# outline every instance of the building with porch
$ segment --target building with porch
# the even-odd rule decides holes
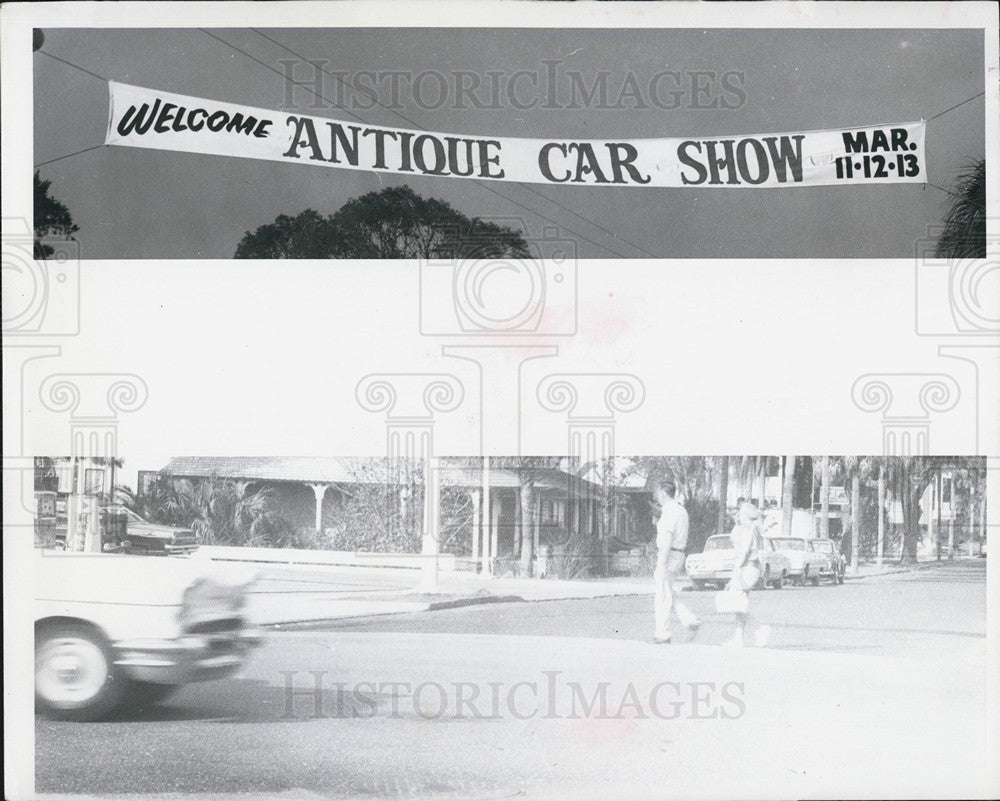
[[[556,457],[461,457],[436,459],[439,514],[436,541],[441,552],[453,554],[462,567],[498,574],[521,571],[522,541],[527,536],[528,569],[533,575],[547,574],[571,549],[581,561],[585,554],[607,556],[630,547],[639,547],[655,538],[648,505],[652,495],[644,475],[614,476],[610,484],[602,482],[592,466],[572,469],[568,459]],[[311,457],[176,457],[159,471],[140,474],[139,493],[155,474],[194,482],[219,478],[240,483],[247,493],[267,488],[276,500],[280,515],[295,529],[310,529],[324,547],[341,550],[420,550],[423,519],[424,468],[414,460],[389,460],[381,458]],[[400,527],[400,536],[384,537],[363,529]],[[364,521],[357,517],[361,505],[369,509]],[[530,512],[523,515],[520,505],[530,503]]]

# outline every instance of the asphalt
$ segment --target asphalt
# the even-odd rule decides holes
[[[986,566],[971,561],[858,580],[849,585],[768,589],[752,596],[754,620],[774,624],[774,648],[718,648],[732,620],[712,613],[712,592],[684,593],[705,624],[694,642],[659,647],[649,642],[650,598],[638,595],[498,604],[333,621],[314,628],[272,631],[240,677],[183,688],[164,704],[91,725],[36,720],[37,789],[55,799],[74,793],[168,799],[195,792],[207,798],[294,799],[387,797],[440,799],[628,797],[996,797],[997,771],[989,767],[985,694]]]

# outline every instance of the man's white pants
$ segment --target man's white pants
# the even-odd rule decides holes
[[[662,552],[658,553],[657,566],[654,572],[655,635],[655,639],[669,639],[671,634],[670,625],[671,610],[675,611],[678,619],[682,625],[690,627],[697,623],[697,618],[686,606],[675,598],[675,594],[679,589],[676,584],[676,578],[684,562],[684,553],[670,550],[665,557]]]

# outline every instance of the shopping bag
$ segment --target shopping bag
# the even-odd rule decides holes
[[[741,591],[737,588],[728,588],[717,593],[715,599],[716,607],[716,611],[723,614],[737,614],[735,613],[747,614],[749,605],[749,599],[747,593]]]

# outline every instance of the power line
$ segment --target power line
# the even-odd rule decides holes
[[[65,59],[44,50],[38,50],[38,52],[60,62],[76,69],[83,73],[96,78],[104,82],[108,82],[108,79]]]
[[[289,80],[285,74],[270,65],[203,28],[199,28],[199,30],[217,41],[255,62],[285,79]],[[300,86],[324,101],[332,103],[335,107],[340,107],[307,85],[293,81],[289,81],[294,85]],[[366,121],[346,109],[341,109],[351,115],[357,121],[367,125]]]
[[[981,203],[978,201],[947,189],[927,181],[924,185],[930,186],[948,194],[956,198],[970,200],[977,205],[982,205],[985,209],[985,202]]]
[[[81,150],[39,163],[34,164],[34,168],[39,168],[71,157],[77,155],[91,151],[105,146],[104,142],[100,144],[88,147]]]
[[[927,123],[967,103],[972,101],[985,94],[985,90],[960,102],[929,118],[928,117]]]
[[[328,72],[317,63],[311,61],[298,52],[256,28],[250,28],[253,32],[303,61],[310,63],[321,72],[339,83],[366,97],[377,105],[411,125],[418,130],[426,130],[425,126],[410,118],[401,112],[381,102],[375,93],[359,88],[339,75]],[[628,240],[597,222],[586,217],[553,199],[530,185],[519,182],[512,183],[538,196],[609,235],[651,257],[656,257],[635,243]],[[341,105],[318,93],[312,88],[298,82],[292,81],[294,85],[302,86],[313,94],[330,103],[335,107],[360,119]],[[559,223],[543,216],[540,212],[520,204],[502,193],[490,188],[493,193],[550,222],[559,225]],[[620,257],[623,256],[608,248],[588,239],[588,241]],[[488,184],[480,181],[473,182],[486,189]]]
[[[278,75],[292,84],[302,88],[354,118],[358,122],[368,125],[369,123],[350,110],[324,96],[306,84],[292,80],[288,75],[201,27],[199,30],[220,43]],[[536,195],[609,235],[651,257],[655,256],[617,233],[567,207],[530,185],[515,181],[516,185]],[[622,259],[623,255],[558,222],[498,191],[491,185],[474,179],[473,183],[522,209],[577,235],[589,243],[601,248]],[[321,72],[353,90],[367,97],[380,107],[402,119],[419,130],[427,129],[400,112],[382,103],[374,94],[359,88],[339,76],[328,72],[314,62],[310,62]],[[44,50],[37,50],[42,54],[107,84],[109,79],[66,59]],[[103,147],[101,143],[52,159],[34,164],[35,169]],[[303,61],[309,61],[304,56],[256,28],[251,28],[252,31]],[[926,122],[934,120],[984,95],[985,90],[969,97],[928,118]],[[961,196],[954,192],[930,182],[924,183],[956,198]]]

